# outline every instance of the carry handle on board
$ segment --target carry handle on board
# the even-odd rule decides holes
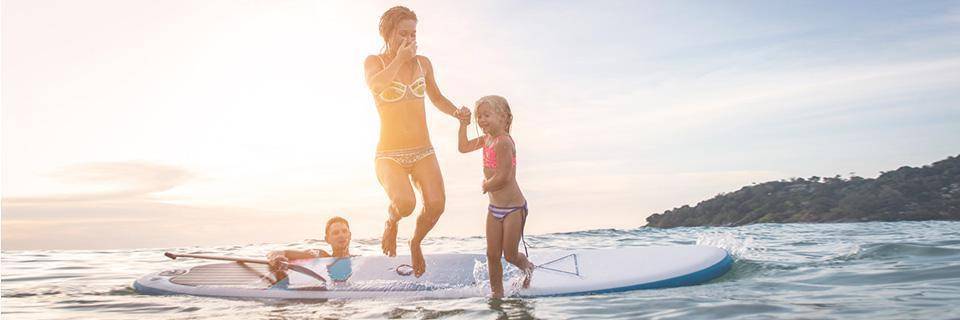
[[[241,258],[221,256],[200,255],[190,254],[177,254],[169,252],[165,252],[164,255],[169,258],[174,260],[181,257],[186,258],[192,258],[214,260],[231,261],[241,263],[265,264],[269,265],[268,260],[259,259]],[[311,277],[321,281],[328,284],[328,280],[308,268],[302,266],[290,264],[286,262],[282,262],[288,269]]]

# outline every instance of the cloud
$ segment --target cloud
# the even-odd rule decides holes
[[[934,19],[934,21],[942,23],[947,25],[951,25],[960,24],[960,6],[956,6],[946,11],[940,19]]]
[[[231,207],[199,207],[143,201],[119,202],[108,203],[79,202],[20,205],[4,204],[2,228],[2,250],[66,249],[104,249],[172,247],[261,243],[280,243],[320,238],[326,215],[286,214]]]
[[[3,198],[3,205],[17,205],[74,202],[91,202],[114,201],[137,199],[150,199],[152,195],[172,189],[185,183],[195,177],[193,173],[179,167],[136,161],[128,162],[100,162],[79,164],[64,168],[52,174],[52,178],[74,185],[83,191],[77,193],[29,196]],[[102,189],[95,192],[85,191],[91,189]]]
[[[536,148],[527,148],[528,152],[570,154],[577,157],[592,155],[609,158],[612,153],[625,153],[623,149],[631,149],[637,154],[659,146],[681,145],[693,138],[704,138],[704,133],[737,126],[742,130],[754,130],[772,122],[813,127],[815,122],[796,123],[796,118],[814,114],[862,117],[877,110],[876,105],[896,99],[917,98],[910,103],[915,108],[899,110],[904,114],[916,115],[919,107],[930,102],[922,98],[933,92],[950,91],[960,79],[960,58],[945,58],[862,63],[854,64],[841,62],[815,66],[779,67],[772,69],[755,69],[745,66],[722,69],[703,76],[674,79],[664,85],[650,86],[639,84],[642,80],[624,80],[627,85],[610,86],[621,91],[593,95],[588,91],[560,88],[553,91],[564,91],[563,97],[552,98],[547,96],[515,103],[518,122],[514,126],[521,135],[527,133],[527,143],[534,143]],[[928,116],[935,116],[937,110],[919,108]],[[677,66],[679,74],[696,67]],[[831,131],[809,131],[815,135],[827,135]],[[895,113],[889,113],[888,119],[899,119]],[[854,113],[850,112],[852,107],[862,108]],[[533,110],[523,109],[533,105]]]

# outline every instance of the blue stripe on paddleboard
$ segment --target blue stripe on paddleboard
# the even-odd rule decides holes
[[[731,269],[733,262],[732,257],[727,253],[723,259],[717,263],[709,267],[696,272],[676,277],[658,281],[634,285],[615,288],[557,294],[537,295],[528,296],[520,295],[523,297],[553,297],[612,293],[636,290],[653,289],[668,288],[686,286],[701,284],[721,276]]]
[[[175,295],[186,294],[172,291],[165,290],[157,288],[141,285],[139,281],[135,281],[133,285],[136,292],[143,294],[152,295]]]

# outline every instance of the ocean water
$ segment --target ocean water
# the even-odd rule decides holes
[[[835,224],[763,224],[735,227],[609,229],[527,236],[531,250],[703,244],[725,248],[736,257],[731,271],[724,276],[699,286],[582,296],[493,300],[485,298],[434,300],[407,300],[393,299],[292,302],[261,300],[234,300],[186,296],[143,296],[134,291],[131,284],[145,273],[208,263],[200,260],[169,260],[161,254],[166,251],[258,257],[271,250],[288,247],[309,248],[321,246],[318,240],[292,244],[257,244],[223,247],[201,247],[98,251],[2,251],[2,319],[289,319],[362,318],[563,319],[583,318],[642,319],[960,319],[960,222],[931,221],[927,222],[882,222]],[[483,253],[485,243],[482,237],[432,237],[425,244],[426,253]],[[378,255],[379,242],[375,239],[355,239],[352,254]]]

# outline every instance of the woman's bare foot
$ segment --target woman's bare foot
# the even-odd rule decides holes
[[[388,219],[385,224],[385,226],[381,241],[382,250],[384,254],[391,257],[396,256],[396,244],[398,228],[398,220]]]
[[[425,273],[426,266],[425,265],[425,261],[422,253],[422,249],[419,241],[415,241],[411,240],[410,244],[412,265],[414,272],[414,276],[419,277]]]

